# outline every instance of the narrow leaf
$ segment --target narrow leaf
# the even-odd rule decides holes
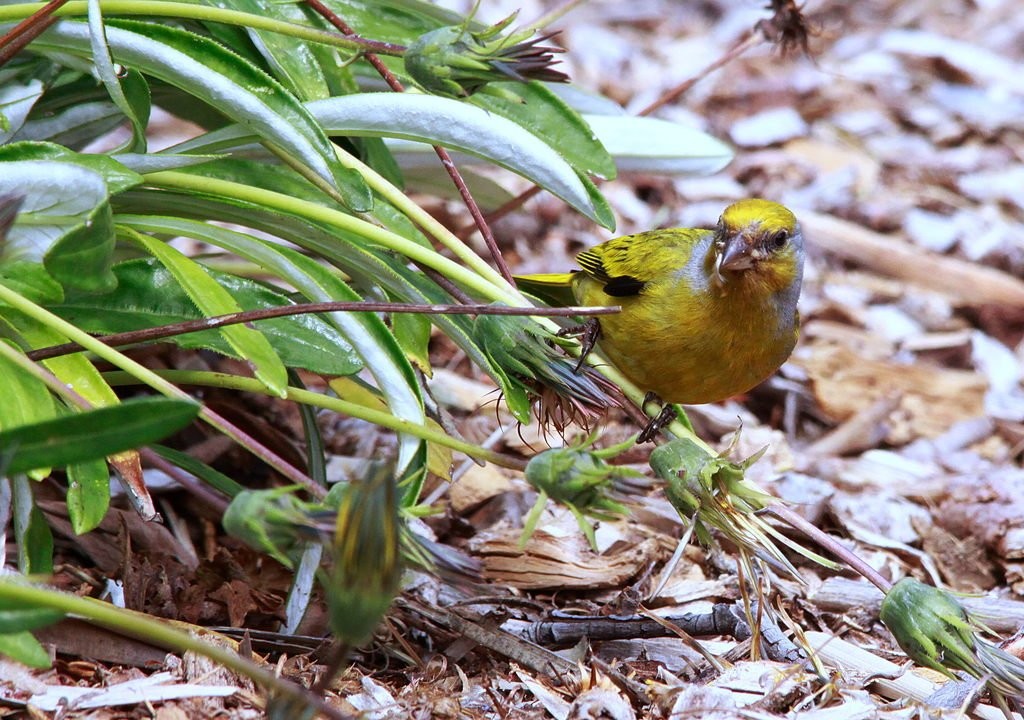
[[[363,93],[310,102],[306,106],[328,132],[357,136],[398,138],[422,143],[437,144],[484,159],[522,175],[556,195],[593,220],[600,221],[592,199],[574,169],[556,149],[516,123],[469,104],[447,98],[409,93]],[[174,147],[175,153],[217,152],[244,144],[252,135],[243,128],[236,126],[215,131]]]
[[[43,92],[43,83],[37,79],[31,79],[23,85],[9,80],[0,86],[0,145],[7,143],[23,126],[30,111]]]
[[[6,461],[5,473],[14,474],[45,466],[59,466],[91,460],[153,442],[174,433],[192,421],[198,414],[199,406],[190,402],[161,398],[146,398],[125,401],[118,405],[89,411],[42,422],[0,431],[0,450]]]
[[[230,294],[200,265],[169,245],[139,233],[132,233],[132,239],[142,246],[162,263],[175,278],[189,297],[205,315],[210,316],[238,312],[242,309]],[[266,338],[259,331],[243,325],[231,325],[220,328],[219,332],[237,353],[250,363],[256,376],[276,395],[283,398],[287,393],[287,370]]]
[[[202,100],[306,166],[341,192],[352,210],[368,211],[372,200],[368,189],[357,174],[340,167],[330,141],[305,108],[271,77],[214,41],[178,28],[154,23],[119,20],[107,23],[107,41],[114,60],[171,84]],[[91,58],[89,28],[84,23],[65,20],[55,25],[34,42],[34,48]]]
[[[106,40],[105,29],[99,0],[88,0],[88,19],[94,68],[114,103],[128,119],[132,127],[132,138],[128,147],[134,152],[145,152],[147,143],[146,132],[149,108],[148,103],[142,107],[144,114],[137,113],[137,103],[130,102],[121,83],[118,70],[114,66]]]
[[[586,121],[614,158],[620,172],[636,172],[678,175],[703,175],[718,172],[732,160],[734,153],[727,144],[703,132],[672,122],[655,118],[614,115],[586,115]]]
[[[109,507],[110,495],[110,476],[105,460],[97,459],[69,465],[67,469],[68,481],[67,506],[72,527],[77,536],[96,528],[104,518]]]
[[[29,631],[8,633],[0,633],[0,654],[32,668],[43,669],[50,667],[50,658],[48,653]]]

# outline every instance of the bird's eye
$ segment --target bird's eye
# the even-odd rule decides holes
[[[769,237],[769,245],[775,249],[781,249],[785,247],[789,239],[789,234],[787,230],[779,230]]]

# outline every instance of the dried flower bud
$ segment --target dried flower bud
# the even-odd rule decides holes
[[[523,82],[534,80],[553,82],[565,82],[569,77],[553,68],[553,53],[562,52],[561,48],[542,45],[552,34],[529,38],[533,31],[522,31],[503,36],[501,32],[511,23],[515,16],[511,16],[481,31],[470,31],[466,25],[442,27],[422,35],[407,49],[404,59],[406,71],[424,89],[434,94],[452,97],[466,97],[482,89],[490,82],[513,80]]]
[[[560,432],[572,421],[585,425],[618,403],[608,382],[585,366],[577,373],[576,362],[556,346],[575,343],[548,331],[528,317],[489,315],[480,315],[474,324],[473,336],[486,352],[495,368],[520,382],[523,390],[519,396],[509,392],[505,400],[521,422],[529,419],[530,406],[528,395],[540,395],[542,401],[539,413],[545,426],[550,423]]]
[[[337,638],[348,645],[359,645],[368,639],[386,612],[398,591],[402,572],[400,528],[396,492],[396,481],[388,466],[381,464],[369,477],[351,481],[344,487],[340,499],[332,548],[333,565],[330,571],[327,592],[331,628]]]

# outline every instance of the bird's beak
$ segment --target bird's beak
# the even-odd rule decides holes
[[[741,233],[725,238],[724,247],[719,257],[718,267],[719,271],[735,271],[749,269],[753,264],[753,239]]]

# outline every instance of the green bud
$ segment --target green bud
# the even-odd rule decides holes
[[[576,361],[557,346],[576,344],[549,331],[530,318],[521,316],[485,315],[478,316],[473,328],[473,336],[492,362],[492,366],[506,374],[521,387],[522,398],[508,393],[506,400],[518,419],[524,422],[529,421],[529,395],[541,395],[543,407],[540,414],[544,422],[550,421],[559,431],[575,419],[586,425],[589,420],[600,415],[609,407],[618,404],[607,381],[585,366],[577,373]],[[508,382],[506,389],[516,390],[516,385]]]
[[[558,502],[574,506],[582,512],[604,519],[624,513],[625,507],[608,495],[613,491],[615,481],[620,478],[640,474],[630,469],[610,465],[593,452],[580,448],[568,447],[547,450],[533,457],[525,468],[525,477],[529,483]]]
[[[983,627],[969,616],[961,604],[949,593],[907,576],[895,584],[888,592],[881,605],[880,617],[905,653],[916,663],[934,669],[954,679],[953,670],[960,670],[975,678],[982,679],[994,702],[1010,717],[1008,699],[1018,708],[1024,701],[1024,662],[981,638],[977,633]]]
[[[434,94],[451,97],[466,97],[482,89],[490,82],[511,80],[525,82],[533,79],[554,82],[566,82],[568,77],[551,67],[553,61],[552,54],[562,49],[539,44],[552,36],[546,35],[528,40],[533,31],[524,31],[502,36],[502,32],[516,16],[512,15],[497,24],[479,31],[470,31],[466,25],[442,27],[424,34],[411,44],[404,55],[405,70],[424,89]]]
[[[289,555],[299,542],[304,540],[302,528],[308,523],[307,516],[312,506],[296,497],[297,485],[268,490],[240,492],[230,503],[222,519],[223,526],[229,534],[241,540],[253,548],[269,555],[287,567],[292,568],[293,562]]]
[[[972,625],[963,607],[948,593],[907,576],[894,585],[888,592],[881,605],[880,618],[893,635],[899,645],[914,662],[934,669],[950,677],[955,677],[950,669],[962,670],[974,677],[981,677],[984,671],[975,654],[975,638]]]
[[[775,499],[744,480],[745,471],[763,455],[766,448],[739,462],[729,461],[726,457],[732,448],[728,449],[721,455],[713,456],[690,439],[683,437],[660,446],[651,453],[649,462],[656,475],[667,483],[666,492],[670,501],[684,517],[691,517],[702,504],[706,504],[717,494],[727,501],[738,512],[752,513],[762,508]]]
[[[625,513],[627,508],[614,497],[617,481],[641,475],[632,469],[610,465],[603,458],[619,452],[633,441],[601,451],[583,449],[589,440],[578,446],[550,449],[532,457],[525,470],[525,478],[540,494],[538,500],[524,522],[524,529],[519,541],[522,547],[531,535],[548,497],[569,508],[574,515],[581,530],[596,550],[596,541],[593,528],[587,518],[610,520]]]
[[[370,477],[349,482],[342,491],[339,503],[332,552],[333,565],[330,571],[327,592],[331,628],[338,639],[347,645],[359,645],[370,637],[398,592],[402,570],[400,529],[395,478],[391,470],[382,464],[374,470]]]
[[[759,553],[769,555],[797,578],[801,576],[779,547],[779,543],[817,562],[831,567],[835,564],[785,537],[756,513],[777,500],[745,479],[745,471],[763,455],[764,449],[738,463],[727,459],[735,444],[718,456],[712,455],[691,439],[683,437],[652,450],[649,461],[656,475],[666,482],[666,493],[670,501],[683,518],[691,522],[697,539],[706,546],[715,545],[711,529],[716,529],[740,549],[742,557]]]

